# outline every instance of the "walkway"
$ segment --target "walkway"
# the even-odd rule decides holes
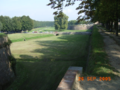
[[[112,72],[118,76],[119,77],[116,77],[114,81],[113,79],[110,81],[99,81],[99,78],[95,79],[97,80],[91,81],[87,81],[87,77],[83,77],[86,78],[82,81],[76,81],[76,85],[74,89],[75,90],[120,90],[120,46],[116,43],[116,41],[111,38],[107,35],[106,36],[106,32],[101,32],[103,31],[99,30],[100,34],[104,37],[105,49],[105,50],[108,55],[109,60],[111,65],[117,70],[119,71],[119,73],[114,72]],[[110,33],[109,34],[110,36]]]

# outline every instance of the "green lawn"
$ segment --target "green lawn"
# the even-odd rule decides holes
[[[24,40],[24,38],[27,40],[39,38],[41,38],[53,36],[52,34],[43,35],[41,34],[27,34],[21,33],[19,34],[8,34],[9,39],[13,42],[25,41]]]
[[[17,60],[16,70],[17,74],[16,80],[13,82],[11,86],[6,89],[7,90],[56,90],[57,87],[65,73],[70,66],[78,66],[83,67],[83,71],[85,71],[87,56],[88,51],[86,49],[88,42],[88,35],[61,35],[57,36],[51,36],[47,37],[47,36],[43,38],[33,39],[25,41],[17,42],[11,44],[11,51],[13,55]],[[103,38],[99,33],[97,28],[94,25],[93,31],[91,44],[92,46],[92,48],[90,52],[90,55],[87,69],[88,71],[87,73],[83,73],[85,77],[85,75],[89,75],[96,76],[101,77],[99,76],[106,77],[110,77],[112,78],[116,75],[112,73],[114,72],[112,71],[117,72],[110,64],[106,53],[104,49],[104,45]],[[10,39],[14,40],[14,34],[12,39],[12,37],[10,37]],[[38,34],[33,34],[36,35]]]
[[[79,66],[83,67],[84,70],[86,65],[86,60],[87,56],[86,55],[87,52],[86,49],[89,35],[60,35],[58,36],[54,36],[37,39],[25,41],[17,42],[11,44],[11,51],[13,55],[17,60],[17,70],[16,68],[17,73],[17,77],[16,79],[8,89],[5,90],[9,90],[50,90],[56,90],[57,87],[65,73],[70,66]]]
[[[35,28],[28,32],[38,31],[39,32],[43,31],[41,32],[47,32],[45,31],[51,32],[49,31],[57,32],[55,31],[60,32],[80,32],[91,31],[89,30],[69,30],[59,31],[54,29],[56,28],[52,27],[43,27],[39,28]]]
[[[9,39],[13,42],[25,41],[24,40],[24,38],[27,40],[41,38],[55,36],[52,34],[38,34],[28,33],[30,34],[26,33],[15,33],[13,34],[8,34]],[[61,31],[64,32],[89,32],[92,30],[64,30],[66,31]],[[43,27],[43,29],[42,30],[43,32],[48,31],[52,31],[52,29],[55,33],[55,31],[53,27],[48,27],[50,28]],[[36,31],[42,28],[36,28],[35,31]],[[48,30],[43,30],[44,29],[46,28]],[[32,31],[33,31],[33,30],[32,29]]]

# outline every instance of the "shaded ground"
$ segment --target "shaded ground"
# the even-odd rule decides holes
[[[16,79],[8,89],[5,90],[9,90],[50,90],[56,90],[56,89],[65,73],[70,66],[82,66],[84,69],[86,65],[86,55],[87,51],[86,50],[88,39],[89,36],[87,35],[60,35],[58,36],[54,36],[43,38],[25,41],[12,43],[11,46],[11,51],[14,56],[17,60],[17,75]]]
[[[92,81],[86,81],[88,80],[87,77],[91,77],[90,76],[85,77],[84,76],[84,80],[79,82],[79,81],[76,82],[76,86],[75,90],[120,90],[120,46],[118,45],[117,44],[115,41],[103,32],[100,32],[103,37],[104,37],[105,49],[105,50],[108,55],[109,60],[110,62],[110,66],[113,66],[116,70],[116,71],[112,73],[116,75],[115,79],[109,80],[111,81],[106,81],[104,78],[96,77],[96,79]],[[92,77],[93,77],[95,76],[91,76]],[[81,75],[80,77],[82,77]]]
[[[58,60],[68,60],[77,59],[80,57],[78,56],[84,55],[85,52],[84,49],[86,47],[87,39],[88,39],[88,35],[84,36],[86,35],[60,35],[58,36],[54,36],[38,39],[31,40],[27,41],[18,42],[14,43],[12,43],[11,47],[11,51],[15,58],[20,59],[39,59],[43,60],[44,59],[53,60],[57,59]],[[84,42],[82,42],[83,40],[84,38]],[[79,49],[79,50],[76,49],[80,48]],[[80,52],[81,51],[83,52]]]

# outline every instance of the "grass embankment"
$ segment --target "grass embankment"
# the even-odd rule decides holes
[[[86,64],[86,53],[87,53],[86,49],[89,35],[60,35],[59,36],[55,36],[38,39],[31,40],[24,42],[20,42],[12,43],[11,47],[11,51],[14,56],[17,60],[17,70],[16,68],[17,75],[16,79],[8,89],[5,90],[9,90],[51,90],[56,90],[56,89],[65,73],[70,66],[82,66],[85,70]]]
[[[95,27],[97,26],[94,26],[93,31],[91,44],[92,48],[89,61],[88,66],[88,74],[91,75],[99,76],[100,78],[100,76],[105,77],[109,77],[114,78],[115,75],[111,73],[115,70],[112,66],[111,66],[108,59],[108,55],[106,53],[104,48],[105,46],[103,39],[104,39],[100,34],[98,31],[99,30]]]
[[[38,31],[39,32],[48,32],[46,31],[51,32],[49,31],[58,32],[87,32],[91,30],[63,30],[61,31],[57,30],[56,31],[54,27],[42,27],[40,28],[35,28],[28,32]]]
[[[53,34],[42,35],[40,34],[25,34],[21,33],[19,34],[8,34],[9,39],[13,42],[25,41],[24,40],[24,39],[28,40],[33,39],[41,38],[53,36]]]
[[[4,36],[8,36],[6,34],[2,33],[0,33],[0,38]]]

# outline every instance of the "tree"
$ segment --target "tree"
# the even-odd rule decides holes
[[[13,30],[16,31],[21,31],[22,26],[20,20],[20,18],[15,16],[15,17],[12,18],[12,22],[14,30],[13,28]]]
[[[0,20],[2,24],[3,28],[2,27],[1,31],[5,31],[4,26],[5,28],[5,21],[3,16],[0,16]]]
[[[3,25],[0,21],[0,32],[3,27]]]
[[[116,36],[118,36],[118,19],[120,19],[120,12],[118,12],[120,9],[120,0],[82,0],[79,5],[76,9],[76,10],[80,10],[77,12],[79,13],[77,14],[81,16],[78,16],[77,21],[80,22],[82,20],[89,20],[89,19],[94,22],[97,21],[101,22],[104,25],[102,26],[106,26],[110,31],[111,29],[113,21],[115,24],[114,23],[114,27],[116,30]],[[58,15],[58,12],[61,12],[63,8],[63,5],[64,1],[66,1],[67,2],[65,6],[75,5],[73,4],[77,1],[76,0],[50,0],[50,3],[46,5],[49,5],[47,6],[51,5],[51,8],[56,9],[58,10],[53,13],[54,15]],[[79,14],[83,14],[81,13],[85,13],[85,17],[84,15],[83,17]],[[63,16],[61,15],[63,14],[59,15],[59,17]]]
[[[43,27],[49,26],[53,27],[54,25],[54,21],[39,21],[33,20],[33,26],[34,28]]]
[[[70,20],[68,23],[68,25],[77,25],[77,20]]]
[[[54,19],[55,25],[55,29],[58,30],[63,29],[61,30],[66,29],[67,29],[68,25],[68,16],[66,15],[62,12],[61,11],[59,15],[62,13],[63,16],[61,17],[55,16]]]
[[[29,18],[31,17],[28,16],[22,16],[21,19],[22,28],[20,29],[25,30],[31,30],[33,27],[33,20]]]
[[[12,31],[13,29],[12,23],[12,19],[8,16],[4,16],[4,21],[5,21],[4,25],[5,23],[4,30],[4,31],[9,32],[7,31]]]

